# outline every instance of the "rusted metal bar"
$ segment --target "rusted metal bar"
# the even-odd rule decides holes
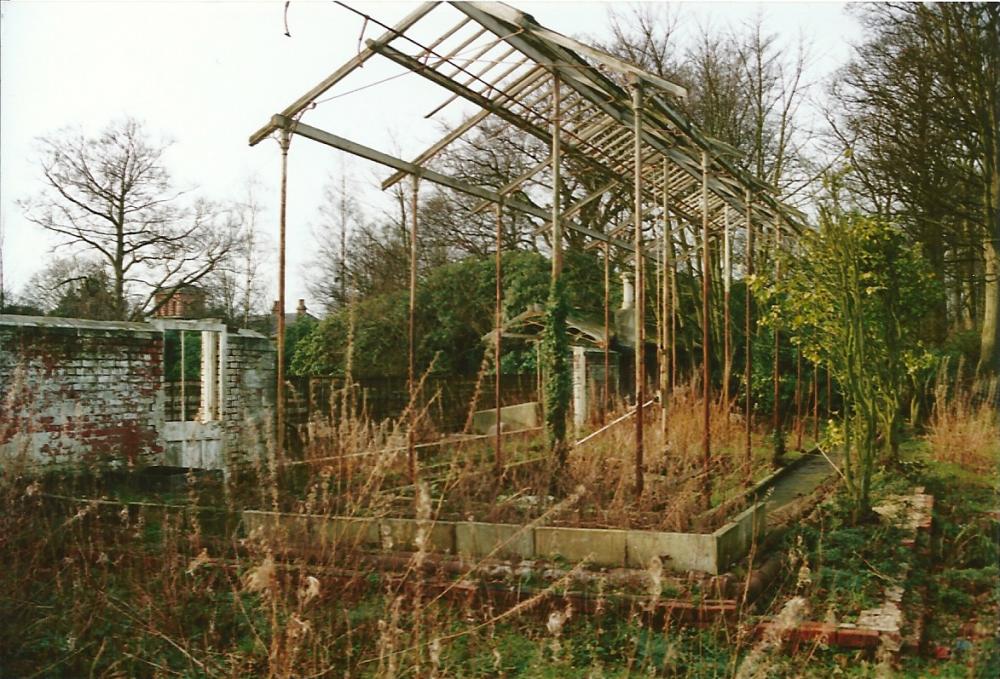
[[[553,81],[552,92],[553,114],[553,125],[551,143],[552,203],[552,281],[557,280],[562,270],[562,221],[560,212],[561,204],[560,185],[561,167],[561,133],[560,126],[561,104],[560,79],[558,74],[554,69],[552,73]]]
[[[796,372],[795,395],[796,419],[796,449],[801,451],[803,434],[802,427],[802,420],[803,416],[802,407],[801,379],[802,373],[802,361],[801,348],[797,348],[796,357]]]
[[[185,349],[185,330],[179,330],[180,346],[180,412],[182,421],[187,421],[186,386],[186,375],[185,366],[186,362]]]
[[[501,435],[501,340],[503,323],[502,312],[502,220],[503,203],[496,203],[496,248],[495,271],[495,324],[496,330],[494,351],[495,355],[495,423],[496,427],[494,464],[498,478],[503,472],[503,461]]]
[[[723,305],[724,327],[723,331],[724,351],[723,379],[722,381],[724,410],[726,415],[727,428],[730,421],[730,389],[732,350],[731,346],[730,313],[731,278],[731,253],[729,207],[726,203],[723,208],[724,216],[723,271],[723,280],[724,288]]]
[[[819,378],[819,365],[814,363],[812,372],[813,410],[813,442],[815,446],[819,439]]]
[[[410,265],[409,277],[408,334],[408,367],[409,421],[407,441],[408,469],[411,483],[416,483],[417,473],[416,464],[415,433],[417,418],[416,396],[415,359],[415,316],[416,294],[417,264],[418,206],[419,176],[412,177],[411,199]]]
[[[287,184],[287,161],[290,142],[290,132],[286,129],[282,129],[280,134],[281,164],[279,218],[278,300],[277,319],[277,364],[276,387],[276,453],[279,460],[284,459],[285,445],[285,306],[286,244]]]
[[[782,416],[780,398],[780,320],[774,325],[773,398],[773,421],[772,426],[775,437],[783,437],[782,426]],[[781,230],[778,216],[776,214],[774,222],[774,254],[775,288],[779,288],[781,281]]]
[[[610,346],[610,311],[609,304],[610,282],[610,246],[606,241],[604,245],[604,340],[603,344],[604,376],[602,394],[602,425],[606,422],[609,396],[610,364],[609,350]]]
[[[702,277],[702,307],[703,321],[702,334],[703,350],[702,354],[703,370],[703,438],[702,442],[704,475],[703,480],[703,502],[706,508],[711,505],[711,481],[709,473],[711,466],[710,416],[711,398],[710,337],[709,327],[710,321],[709,297],[711,284],[710,279],[711,274],[709,238],[708,197],[708,156],[706,151],[702,151],[702,246],[703,254]]]
[[[349,74],[361,66],[377,52],[370,46],[363,49],[330,75],[282,111],[281,115],[290,118],[296,117],[320,96]],[[400,36],[439,4],[432,1],[423,3],[394,26],[390,28],[375,41],[376,45],[387,44],[395,38]],[[249,142],[250,146],[254,146],[280,128],[273,117],[270,122],[251,135]]]
[[[754,325],[751,282],[754,272],[754,237],[752,218],[752,195],[748,188],[745,193],[746,216],[745,273],[744,277],[745,285],[745,360],[744,373],[745,395],[745,458],[747,478],[748,483],[752,478],[752,409],[753,405],[752,382],[752,357]]]
[[[645,290],[643,276],[643,267],[644,257],[639,255],[642,251],[642,108],[643,104],[640,80],[636,77],[631,77],[629,82],[632,98],[634,149],[634,208],[633,213],[635,258],[635,389],[636,416],[635,437],[635,493],[637,497],[642,495],[644,483],[644,463],[643,434],[644,424],[643,409],[645,397],[644,388],[645,375],[644,364],[644,322]]]
[[[673,265],[669,207],[669,162],[664,158],[662,164],[663,173],[662,202],[663,217],[662,234],[662,257],[663,261],[662,300],[661,314],[663,321],[662,350],[660,378],[662,395],[661,410],[661,429],[664,450],[668,447],[669,422],[667,412],[671,390],[670,378],[672,329],[671,280],[673,273]]]

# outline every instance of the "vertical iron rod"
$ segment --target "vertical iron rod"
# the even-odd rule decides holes
[[[671,313],[670,296],[670,278],[672,274],[672,266],[669,247],[670,230],[669,219],[669,181],[668,160],[663,158],[663,181],[662,208],[663,212],[662,255],[663,269],[661,309],[660,314],[663,322],[662,349],[660,377],[662,398],[661,407],[661,429],[664,451],[668,446],[669,424],[667,410],[670,392],[669,372],[670,368],[670,337],[671,333],[670,322]]]
[[[410,417],[408,431],[408,469],[411,483],[416,483],[417,473],[415,442],[415,430],[417,418],[416,396],[415,361],[415,314],[417,270],[418,202],[419,176],[412,176],[411,201],[410,263],[409,280],[408,331],[408,385]]]
[[[551,156],[552,190],[552,247],[553,251],[552,268],[552,281],[557,280],[561,274],[563,261],[562,250],[562,235],[560,193],[561,169],[561,132],[560,128],[561,104],[560,79],[557,72],[553,68],[553,86],[552,90],[553,110],[553,124]]]
[[[711,463],[710,412],[711,375],[710,364],[710,334],[709,329],[710,317],[709,298],[711,286],[710,279],[711,273],[709,239],[708,192],[708,157],[706,151],[702,151],[702,238],[703,242],[702,303],[703,322],[702,333],[703,350],[702,354],[703,368],[703,456],[703,501],[706,508],[710,507],[711,497],[711,481],[709,473]]]
[[[610,316],[609,299],[610,277],[610,243],[604,242],[604,336],[603,349],[604,371],[602,409],[602,426],[606,423],[609,396],[610,362],[609,350],[610,346]]]
[[[279,460],[283,458],[285,450],[285,336],[286,332],[285,321],[286,237],[287,181],[287,161],[290,142],[290,132],[284,128],[280,133],[281,165],[279,218],[278,302],[277,319],[277,338],[276,415],[277,424],[276,453]]]
[[[745,287],[745,360],[744,372],[745,394],[745,459],[747,470],[747,482],[752,479],[752,409],[753,405],[752,384],[752,357],[754,321],[753,314],[751,282],[754,272],[754,248],[752,216],[752,202],[751,193],[748,188],[745,193],[746,218]]]
[[[495,271],[495,323],[496,331],[494,351],[495,355],[495,457],[494,455],[496,474],[498,478],[503,474],[503,465],[501,427],[501,362],[502,310],[502,219],[503,203],[496,203],[496,248]]]
[[[796,359],[795,405],[796,411],[796,449],[801,451],[803,434],[802,427],[802,420],[803,416],[802,407],[802,392],[801,388],[802,362],[801,348],[797,348]]]
[[[723,389],[723,401],[727,427],[730,420],[730,388],[732,353],[730,334],[731,259],[730,227],[729,216],[729,207],[727,204],[724,208],[723,276],[724,292],[723,306],[724,326],[723,338],[724,344]]]
[[[818,442],[819,432],[819,371],[819,365],[814,363],[812,372],[813,392],[813,438],[814,444]]]
[[[782,418],[780,398],[780,318],[774,328],[773,387],[773,422],[772,426],[775,437],[783,437],[782,426]],[[775,233],[774,248],[775,285],[776,291],[779,287],[781,282],[781,268],[780,264],[781,250],[781,229],[778,215],[776,214],[774,224]]]
[[[186,361],[185,350],[185,334],[184,330],[179,330],[180,344],[180,390],[181,412],[181,421],[187,421],[186,394],[186,376],[185,365]]]
[[[632,97],[634,151],[634,201],[633,218],[634,228],[635,300],[635,396],[636,406],[635,429],[635,493],[637,497],[642,495],[644,484],[644,459],[643,438],[644,418],[643,407],[645,398],[644,389],[645,372],[644,359],[644,324],[645,286],[643,278],[642,234],[642,138],[642,91],[640,82],[633,76],[629,81]]]

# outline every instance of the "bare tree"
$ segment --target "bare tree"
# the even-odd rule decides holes
[[[330,312],[347,304],[350,291],[348,265],[348,240],[362,229],[363,215],[358,202],[349,188],[346,171],[342,170],[339,177],[332,175],[328,176],[318,214],[318,220],[313,229],[313,235],[317,243],[317,250],[308,265],[307,289],[314,300]]]
[[[263,266],[268,260],[269,252],[265,239],[258,228],[258,221],[263,208],[258,199],[259,181],[255,176],[246,181],[243,197],[231,205],[226,217],[226,229],[234,234],[235,241],[228,255],[208,277],[208,286],[213,305],[229,323],[243,327],[248,327],[253,316],[268,313],[266,282]]]
[[[114,317],[121,319],[152,312],[170,299],[175,289],[197,283],[223,262],[234,245],[234,231],[221,221],[218,207],[202,199],[185,205],[182,192],[174,189],[162,157],[167,145],[150,139],[142,124],[130,118],[110,123],[99,135],[91,137],[70,129],[40,139],[44,188],[36,196],[19,202],[29,220],[63,237],[59,246],[87,252],[107,262],[113,285]],[[154,302],[157,291],[168,292]]]

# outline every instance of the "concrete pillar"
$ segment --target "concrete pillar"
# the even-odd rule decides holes
[[[201,396],[199,418],[201,422],[209,422],[217,419],[218,405],[218,372],[217,333],[210,331],[201,331]]]
[[[579,430],[584,426],[588,412],[587,393],[587,359],[584,347],[576,346],[572,347],[573,352],[572,375],[573,403],[573,419],[575,428]]]

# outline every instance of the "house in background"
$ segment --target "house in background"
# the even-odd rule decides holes
[[[206,311],[206,292],[202,288],[192,285],[187,285],[157,291],[154,295],[154,305],[156,309],[153,317],[160,318],[198,318],[204,316]]]

